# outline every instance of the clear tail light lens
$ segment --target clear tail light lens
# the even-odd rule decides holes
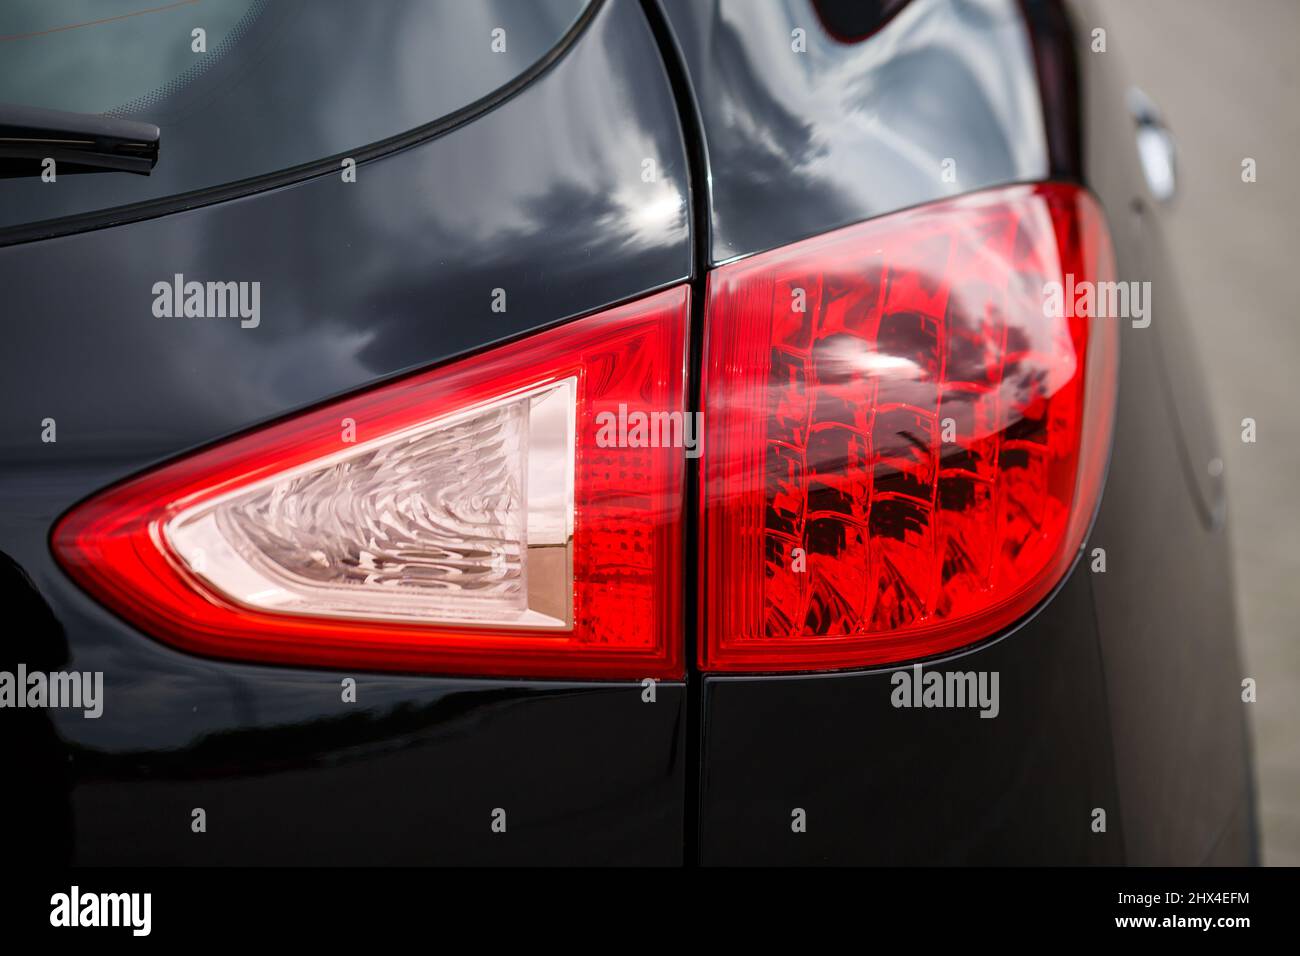
[[[572,565],[575,378],[568,378],[398,431],[185,508],[159,526],[162,539],[194,575],[240,604],[267,610],[346,617],[568,628],[572,623]]]
[[[620,447],[599,441],[598,417],[683,413],[688,290],[680,287],[328,405],[231,440],[116,486],[73,509],[54,530],[54,549],[63,566],[89,592],[147,632],[185,650],[226,658],[310,665],[499,676],[680,677],[682,673],[681,584],[682,449],[671,447]]]
[[[1047,285],[1113,281],[1112,252],[1102,216],[1092,197],[1074,186],[1050,184],[1000,189],[895,214],[723,266],[709,276],[705,337],[701,668],[719,671],[770,671],[869,666],[927,657],[987,638],[1029,613],[1055,586],[1074,561],[1091,520],[1104,476],[1114,403],[1118,319],[1055,313]]]

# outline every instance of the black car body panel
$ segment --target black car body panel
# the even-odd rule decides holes
[[[721,262],[958,191],[1047,177],[1079,180],[1094,190],[1108,213],[1122,280],[1150,281],[1159,296],[1150,328],[1123,326],[1115,451],[1095,528],[1067,581],[1031,618],[975,650],[925,663],[930,669],[999,672],[1003,704],[997,719],[984,720],[974,711],[894,709],[889,670],[813,676],[703,678],[699,853],[703,863],[1242,863],[1251,857],[1249,778],[1226,540],[1201,518],[1208,432],[1177,291],[1146,207],[1122,87],[1089,56],[1088,38],[1058,4],[914,0],[863,42],[847,43],[818,29],[816,4],[801,0],[757,6],[738,0],[661,0],[691,78],[709,165],[710,260]],[[809,54],[790,56],[792,30],[807,30]],[[1093,573],[1092,548],[1106,550],[1107,572]],[[955,159],[955,184],[937,174],[947,158]],[[1108,812],[1105,833],[1092,829],[1097,807]],[[807,830],[792,832],[795,811],[802,810]]]
[[[1239,863],[1253,859],[1253,812],[1220,484],[1204,478],[1213,447],[1156,214],[1145,199],[1120,80],[1089,56],[1086,6],[1041,0],[910,0],[860,40],[833,36],[812,0],[606,0],[553,63],[493,107],[363,162],[352,184],[332,170],[165,215],[0,248],[8,336],[0,417],[2,594],[22,612],[0,666],[104,671],[107,703],[98,721],[61,711],[0,713],[31,772],[5,795],[31,844],[65,847],[75,863]],[[1003,699],[996,720],[969,710],[901,710],[890,706],[890,669],[810,675],[700,676],[659,684],[653,705],[637,683],[529,681],[356,674],[223,663],[182,654],[136,631],[82,593],[53,562],[50,526],[82,497],[181,453],[362,387],[683,281],[694,284],[696,353],[705,268],[868,218],[980,187],[1050,178],[1082,181],[1106,208],[1122,279],[1150,280],[1157,294],[1151,328],[1123,326],[1115,442],[1105,494],[1080,560],[1033,616],[982,644],[925,666],[999,672]],[[150,287],[177,275],[262,281],[262,324],[154,318]],[[341,677],[357,677],[359,704],[340,706]],[[792,29],[815,51],[790,67]],[[191,832],[191,812],[205,807],[209,833]],[[488,308],[496,287],[508,288],[508,312]],[[494,809],[508,812],[508,836],[491,832]],[[39,440],[45,418],[58,421],[58,443]],[[1094,573],[1090,553],[1105,548],[1107,572]],[[794,809],[806,811],[807,832],[791,832]],[[1107,831],[1093,831],[1095,809],[1107,810]],[[937,173],[952,158],[955,180]]]
[[[7,602],[26,597],[51,609],[41,627],[13,625],[4,669],[38,658],[60,628],[69,652],[58,668],[105,672],[105,713],[98,720],[56,710],[47,764],[68,766],[75,863],[293,862],[682,862],[684,693],[681,685],[660,684],[654,705],[643,703],[641,685],[358,676],[358,704],[341,705],[340,674],[224,664],[180,654],[135,631],[82,594],[53,562],[48,539],[52,522],[81,497],[179,453],[348,391],[686,279],[691,271],[682,132],[659,51],[639,7],[610,2],[551,70],[494,110],[437,138],[360,166],[355,184],[332,172],[297,184],[158,218],[0,249],[0,283],[6,290],[5,396],[0,431],[4,459],[0,546],[31,578],[38,596],[15,574],[4,585]],[[176,273],[199,279],[262,281],[261,325],[244,330],[237,321],[155,318],[150,287]],[[27,816],[60,794],[39,776],[20,796]],[[208,810],[208,840],[190,832],[192,808]],[[495,808],[507,810],[508,841],[489,829]],[[658,219],[640,214],[647,189],[654,189]],[[657,160],[657,182],[642,183],[642,159]],[[489,308],[496,287],[508,289],[507,312]],[[57,422],[57,443],[39,440],[46,417]]]
[[[889,670],[838,675],[706,679],[701,860],[707,864],[989,864],[1118,863],[1124,860],[1122,827],[1112,820],[1103,835],[1090,831],[1092,808],[1117,806],[1104,683],[1086,564],[1033,620],[998,642],[968,654],[927,663],[927,669],[999,672],[1000,706],[996,717],[983,720],[977,710],[895,708]],[[792,812],[803,809],[807,832],[792,832]]]
[[[710,261],[723,262],[896,210],[983,187],[1045,178],[1049,168],[1029,38],[1014,2],[912,2],[866,41],[847,44],[828,34],[809,0],[754,4],[739,0],[660,0],[681,51],[701,120],[709,177]],[[792,43],[806,41],[806,53],[793,53]],[[951,160],[949,177],[940,176],[943,161]]]

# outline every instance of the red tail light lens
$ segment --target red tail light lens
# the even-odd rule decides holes
[[[53,545],[62,566],[91,594],[148,633],[180,648],[216,657],[317,666],[501,676],[637,678],[682,676],[681,579],[682,449],[671,447],[604,447],[599,420],[683,412],[688,290],[680,287],[328,405],[218,445],[119,485],[75,507],[55,528]]]
[[[706,441],[702,470],[702,670],[771,671],[870,666],[928,657],[991,637],[1032,610],[1062,578],[1079,550],[1100,493],[1114,409],[1117,321],[1052,309],[1047,286],[1113,282],[1113,259],[1102,215],[1089,195],[1070,185],[1005,188],[896,214],[723,266],[709,278],[702,390]],[[669,440],[608,447],[602,422],[683,415],[688,293],[683,286],[337,402],[202,451],[110,489],[73,509],[54,529],[54,551],[66,570],[91,594],[148,633],[187,651],[240,660],[471,675],[624,678],[681,676],[683,449]]]
[[[1053,314],[1046,285],[1113,281],[1112,253],[1101,213],[1089,195],[1071,186],[1050,184],[997,190],[896,214],[724,266],[709,276],[704,375],[702,669],[776,671],[876,665],[932,656],[991,636],[1029,612],[1059,581],[1078,553],[1100,491],[1108,449],[1115,390],[1117,320]]]

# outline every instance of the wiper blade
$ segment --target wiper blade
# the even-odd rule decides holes
[[[0,104],[0,158],[39,160],[49,158],[87,168],[125,171],[148,175],[158,161],[160,133],[158,125],[96,114],[85,114],[5,104]]]

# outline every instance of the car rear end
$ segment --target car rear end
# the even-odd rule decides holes
[[[1,181],[0,270],[8,306],[0,537],[6,598],[21,615],[1,670],[102,676],[101,706],[6,708],[26,782],[6,795],[32,846],[58,846],[76,864],[326,864],[1219,863],[1252,858],[1251,797],[1221,499],[1195,368],[1118,82],[1090,53],[1086,6],[1003,0],[894,2],[404,3],[358,22],[325,4],[234,4],[219,21],[182,7],[82,24],[21,4],[0,33],[17,49],[0,102],[156,122],[162,139],[149,177],[58,164]],[[143,51],[133,69],[83,67],[103,30]],[[1119,315],[1074,290],[1142,289]],[[61,64],[44,85],[32,81],[36,62]]]

